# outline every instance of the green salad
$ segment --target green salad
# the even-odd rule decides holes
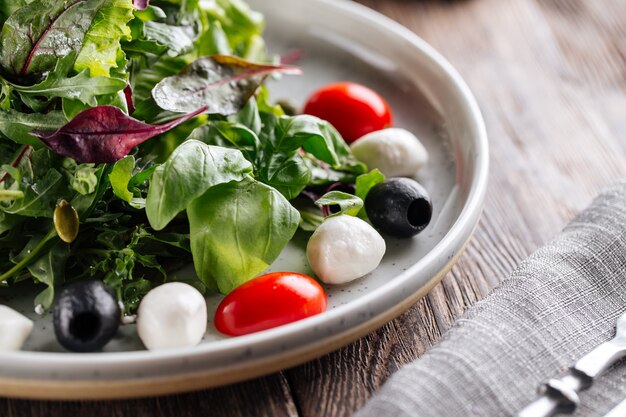
[[[204,292],[217,291],[225,294],[262,272],[280,253],[299,228],[311,231],[322,222],[323,214],[313,202],[323,195],[317,191],[335,182],[356,183],[358,196],[383,179],[377,171],[368,174],[365,166],[356,160],[340,134],[327,122],[309,115],[287,115],[281,106],[271,103],[263,83],[269,78],[301,72],[297,67],[282,64],[280,58],[268,54],[262,36],[264,17],[238,0],[80,0],[17,0],[0,2],[0,286],[12,286],[31,279],[42,288],[33,303],[47,311],[54,301],[55,287],[71,281],[89,278],[100,280],[113,289],[126,314],[134,313],[143,295],[161,283],[177,279],[174,271],[192,262],[198,278],[189,283]],[[341,211],[359,214],[360,198],[333,190],[317,204],[338,206]]]

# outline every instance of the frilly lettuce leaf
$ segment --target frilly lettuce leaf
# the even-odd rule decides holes
[[[128,23],[133,17],[133,5],[132,0],[106,0],[102,7],[96,15],[89,30],[86,34],[83,45],[74,65],[74,69],[79,73],[89,68],[91,77],[102,76],[110,76],[111,69],[125,66],[125,55],[121,47],[121,39],[130,39],[131,33]]]

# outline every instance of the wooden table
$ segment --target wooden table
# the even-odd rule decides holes
[[[408,26],[446,56],[467,81],[477,97],[486,118],[491,148],[491,178],[483,218],[466,252],[440,285],[403,315],[377,331],[336,352],[293,369],[229,387],[169,397],[113,402],[36,402],[0,399],[0,417],[128,416],[132,417],[239,416],[348,416],[361,407],[395,370],[424,353],[467,307],[481,298],[513,269],[518,262],[555,234],[607,184],[626,178],[626,0],[467,0],[463,1],[407,0],[365,0],[361,2]]]

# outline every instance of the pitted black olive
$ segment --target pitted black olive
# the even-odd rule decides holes
[[[54,329],[57,339],[62,346],[69,350],[77,352],[90,352],[99,350],[111,340],[117,331],[119,324],[121,313],[119,305],[116,299],[101,281],[90,280],[76,283],[69,286],[62,291],[54,307],[53,314]]]
[[[365,200],[365,210],[370,221],[379,231],[395,237],[411,237],[422,231],[429,223],[432,217],[432,206],[430,198],[426,190],[417,182],[408,178],[393,178],[378,184],[370,190]]]

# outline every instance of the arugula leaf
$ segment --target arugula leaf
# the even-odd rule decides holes
[[[345,214],[353,216],[357,215],[363,207],[363,200],[357,196],[339,191],[331,191],[323,195],[323,196],[314,203],[320,207],[327,207],[338,206],[340,210],[327,216],[328,217],[339,216],[337,215]]]
[[[207,106],[207,113],[228,115],[236,113],[242,108],[269,74],[278,72],[294,74],[300,74],[301,70],[296,67],[280,65],[265,65],[249,62],[234,56],[214,55],[209,57],[202,57],[197,59],[177,75],[164,78],[152,89],[152,95],[155,101],[161,108],[174,112],[186,112],[200,107]]]
[[[47,171],[45,175],[35,179],[31,182],[26,182],[27,180],[23,179],[22,191],[24,194],[23,198],[13,201],[11,204],[0,206],[6,213],[13,214],[17,214],[29,217],[52,217],[56,201],[64,196],[68,197],[68,190],[62,174],[53,167]]]
[[[54,299],[54,287],[60,285],[65,281],[65,268],[67,260],[70,255],[69,245],[59,240],[49,251],[40,257],[34,262],[28,265],[28,270],[37,282],[47,285],[47,288],[37,295],[34,301],[35,306],[41,304],[46,311],[51,307]]]
[[[24,221],[23,217],[15,215],[11,215],[0,210],[0,236],[6,232],[12,229],[19,224]]]
[[[112,68],[124,68],[126,63],[125,56],[120,43],[121,39],[130,39],[131,33],[128,23],[133,17],[133,5],[131,0],[100,0],[101,5],[84,37],[84,42],[73,68],[79,73],[89,68],[91,77],[102,76],[109,77]]]
[[[105,77],[90,77],[88,71],[84,71],[72,77],[68,76],[72,69],[76,55],[75,53],[71,53],[58,61],[54,70],[49,73],[44,81],[32,86],[24,86],[12,84],[13,89],[19,93],[25,104],[35,111],[43,111],[51,101],[59,97],[75,100],[90,106],[97,106],[96,96],[112,94],[122,90],[126,87],[126,82],[120,79]]]
[[[42,143],[37,138],[30,134],[33,130],[43,130],[48,131],[57,129],[64,125],[68,121],[61,111],[52,111],[45,114],[38,113],[28,114],[19,112],[15,110],[0,110],[0,132],[3,136],[20,144],[28,144],[34,147],[41,147]]]
[[[192,202],[187,211],[190,225],[191,248],[196,272],[201,281],[208,287],[226,294],[264,270],[275,260],[296,231],[300,218],[299,214],[280,193],[268,186],[249,178],[240,182],[232,182],[212,187],[203,195]]]
[[[194,117],[206,109],[203,108],[165,124],[156,126],[147,124],[128,116],[119,108],[112,106],[99,106],[82,112],[68,123],[52,133],[48,131],[36,130],[30,133],[40,139],[57,154],[75,159],[78,163],[112,163],[124,157],[136,146],[155,136],[165,132]]]
[[[53,69],[58,59],[73,51],[78,51],[83,44],[83,40],[91,24],[94,17],[99,10],[104,0],[36,0],[14,12],[4,24],[0,38],[0,65],[9,74],[22,77],[35,74],[42,74]]]
[[[165,164],[158,167],[155,171],[151,180],[146,203],[146,214],[152,227],[156,230],[162,230],[175,216],[186,208],[197,198],[216,185],[233,181],[240,181],[252,172],[252,166],[243,156],[240,152],[219,147],[210,146],[196,140],[188,140],[175,150]]]

